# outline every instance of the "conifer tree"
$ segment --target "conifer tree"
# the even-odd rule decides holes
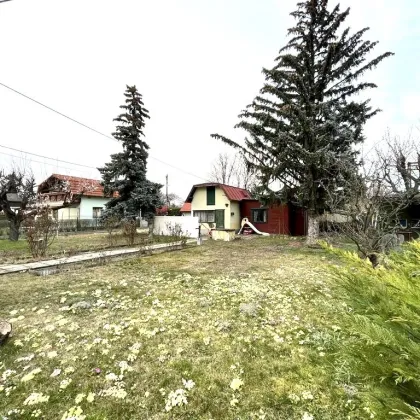
[[[339,4],[329,11],[328,0],[309,0],[298,3],[297,10],[291,14],[296,19],[296,26],[288,30],[290,40],[280,51],[273,69],[263,69],[266,81],[258,96],[239,116],[241,120],[236,126],[248,132],[244,146],[223,136],[215,134],[211,136],[243,151],[249,164],[260,174],[260,183],[268,190],[268,186],[275,181],[279,182],[283,197],[293,198],[308,210],[308,241],[316,237],[319,229],[318,216],[328,209],[328,197],[340,190],[341,181],[357,173],[357,156],[353,147],[364,141],[363,130],[364,124],[380,110],[370,107],[370,100],[357,98],[357,94],[377,86],[373,83],[359,80],[365,73],[375,67],[384,59],[393,53],[387,52],[369,60],[369,56],[377,43],[362,39],[369,28],[363,29],[353,34],[342,26],[349,14],[350,8],[341,13]]]
[[[125,93],[125,105],[120,105],[124,112],[114,119],[118,124],[113,135],[115,139],[122,142],[123,152],[111,155],[111,161],[102,168],[98,168],[102,176],[105,195],[112,195],[111,199],[106,205],[105,217],[116,216],[121,218],[137,216],[141,210],[142,215],[154,214],[156,208],[161,205],[161,195],[160,190],[163,185],[152,182],[147,179],[147,162],[149,146],[143,139],[144,133],[145,119],[150,118],[148,111],[144,106],[141,95],[137,90],[136,86],[127,86]]]

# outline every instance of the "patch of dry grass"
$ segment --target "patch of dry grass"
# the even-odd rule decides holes
[[[338,321],[344,307],[332,297],[326,266],[330,263],[322,250],[309,250],[300,246],[286,247],[286,240],[270,237],[228,243],[208,241],[199,247],[41,278],[25,274],[0,277],[0,318],[12,319],[15,335],[0,351],[0,415],[8,418],[87,419],[312,419],[370,418],[357,397],[349,395],[352,385],[336,379],[332,367],[337,347],[343,338]]]
[[[47,251],[47,255],[44,259],[58,258],[73,255],[82,252],[93,252],[108,249],[114,249],[119,247],[128,246],[125,237],[121,234],[114,234],[111,244],[107,233],[101,232],[93,233],[67,234],[60,234],[54,241]],[[28,245],[25,239],[21,239],[15,242],[4,239],[0,241],[0,264],[8,264],[29,262],[34,260],[30,253]],[[133,246],[139,246],[156,242],[165,242],[173,240],[173,238],[156,236],[150,240],[147,233],[142,233],[137,235]]]

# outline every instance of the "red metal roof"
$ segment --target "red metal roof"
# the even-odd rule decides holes
[[[241,201],[247,199],[252,199],[251,194],[247,190],[237,187],[227,185],[218,183],[204,183],[202,184],[197,184],[193,186],[187,198],[186,202],[191,203],[194,194],[196,189],[199,188],[212,186],[216,187],[220,187],[224,192],[227,198],[231,201]]]
[[[191,212],[191,203],[185,202],[182,207],[181,206],[180,212]]]
[[[53,185],[55,179],[56,180],[63,181],[68,183],[69,192],[73,195],[78,195],[98,197],[104,197],[103,188],[99,180],[70,176],[58,174],[52,174],[48,179],[41,184],[38,189],[39,192],[47,192],[47,190],[49,185]],[[53,191],[48,191],[49,192],[55,192]]]
[[[247,190],[241,188],[229,186],[228,185],[220,184],[220,186],[223,190],[228,198],[232,201],[239,201],[252,198],[250,194]]]

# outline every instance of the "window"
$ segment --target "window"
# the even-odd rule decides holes
[[[101,217],[102,207],[93,207],[93,218],[96,219]]]
[[[213,211],[195,211],[194,210],[193,215],[199,218],[199,223],[215,223],[215,212]]]
[[[215,205],[215,188],[214,186],[211,186],[207,187],[207,205]]]
[[[252,222],[257,223],[266,223],[268,219],[268,210],[263,208],[259,208],[261,209],[252,209]]]

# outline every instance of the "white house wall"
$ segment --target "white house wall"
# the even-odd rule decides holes
[[[65,207],[62,209],[58,209],[57,212],[58,212],[57,216],[58,220],[75,220],[79,218],[79,207]]]
[[[236,230],[240,229],[241,225],[240,208],[240,203],[237,201],[231,201],[230,203],[230,207],[228,211],[230,219],[230,229],[234,229]]]
[[[104,208],[105,204],[109,201],[109,198],[97,197],[86,197],[82,196],[81,199],[80,206],[79,204],[80,211],[79,215],[80,219],[92,219],[93,217],[93,208],[96,207],[100,207]]]

